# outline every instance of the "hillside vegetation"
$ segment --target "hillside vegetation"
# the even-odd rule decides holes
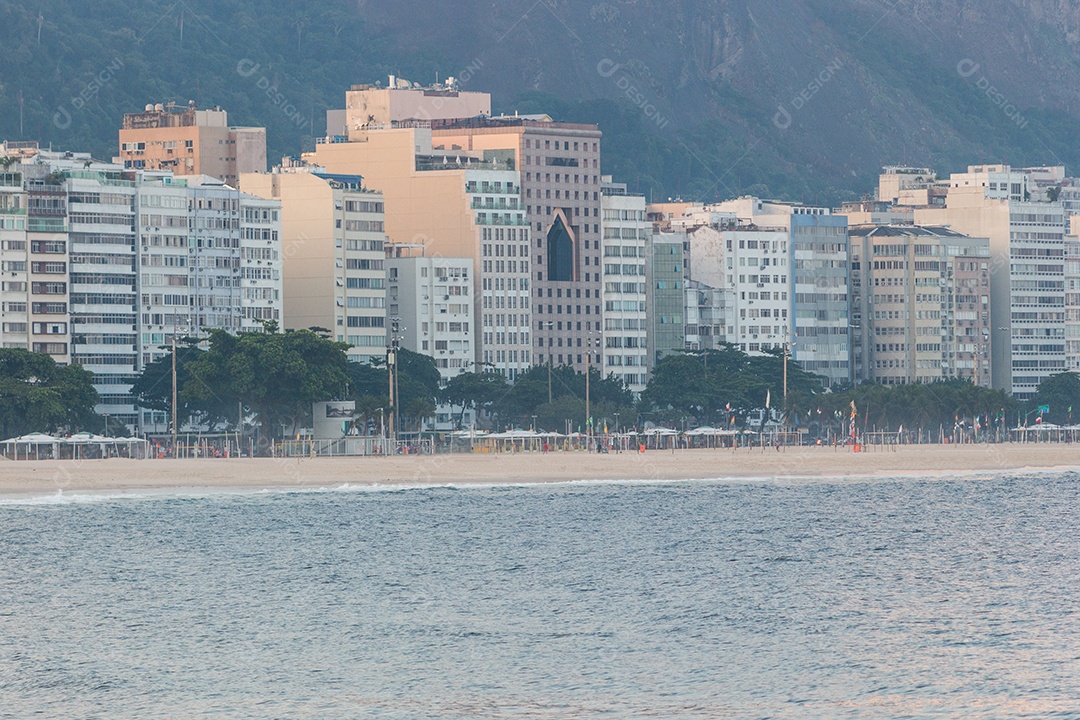
[[[652,197],[721,198],[745,192],[822,203],[858,196],[870,189],[881,164],[910,163],[953,172],[969,162],[1054,163],[1080,168],[1080,149],[1071,140],[1080,106],[1080,5],[1052,0],[859,0],[476,0],[450,4],[428,0],[333,0],[292,6],[263,0],[161,0],[67,3],[60,0],[0,0],[0,138],[31,139],[112,157],[121,115],[152,102],[195,101],[228,109],[232,123],[267,125],[270,158],[296,153],[325,131],[325,109],[341,106],[349,84],[382,80],[390,73],[426,83],[455,74],[467,89],[492,91],[496,111],[545,112],[566,120],[598,122],[605,133],[605,169]]]

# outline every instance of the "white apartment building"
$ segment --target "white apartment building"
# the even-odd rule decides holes
[[[806,371],[823,376],[830,386],[852,381],[849,338],[847,218],[831,214],[830,209],[759,200],[753,197],[743,197],[713,205],[685,208],[682,220],[672,220],[672,225],[683,224],[693,236],[690,241],[691,278],[708,285],[732,290],[731,303],[740,303],[727,315],[728,340],[748,352],[788,347],[794,360]],[[732,266],[729,270],[725,253],[742,250],[742,256],[731,257]],[[731,250],[726,247],[730,232],[753,234],[732,236]],[[722,227],[724,241],[719,246],[717,235]],[[755,307],[742,306],[754,296]],[[757,234],[768,230],[766,238]],[[716,263],[724,265],[722,273]]]
[[[477,332],[478,362],[499,372],[512,382],[532,365],[532,319],[530,267],[530,229],[521,200],[520,174],[514,171],[487,169],[466,169],[464,175],[466,196],[479,237],[479,270],[476,274],[480,292],[474,295],[476,303],[475,314],[480,320]]]
[[[139,245],[135,207],[136,182],[123,176],[116,166],[85,168],[85,162],[50,162],[53,171],[63,168],[63,185],[67,193],[68,253],[68,313],[71,325],[71,362],[82,365],[94,375],[94,382],[100,396],[97,412],[116,418],[131,428],[138,425],[138,410],[130,393],[130,387],[141,367],[138,354],[138,328],[136,323],[127,324],[137,305],[137,273]],[[37,281],[59,286],[65,278],[61,268],[63,256],[56,255],[50,264],[56,274]]]
[[[787,231],[778,229],[738,229],[723,231],[725,273],[728,281],[720,287],[731,290],[730,312],[726,316],[727,340],[748,353],[758,353],[762,351],[789,348],[794,340],[792,334],[790,284],[790,240]],[[691,268],[700,264],[694,261],[697,238],[691,238]]]
[[[1065,270],[1065,330],[1067,370],[1075,372],[1080,371],[1080,236],[1071,233],[1064,238]],[[1080,224],[1074,219],[1071,225],[1080,228]]]
[[[32,151],[10,167],[0,180],[0,266],[4,268],[2,340],[5,347],[19,347],[50,354],[60,363],[80,363],[92,373],[101,400],[96,410],[136,430],[160,429],[166,418],[139,411],[129,390],[144,365],[162,356],[175,333],[194,334],[213,327],[233,331],[261,329],[260,319],[280,319],[280,268],[249,284],[261,289],[246,300],[240,284],[247,264],[278,263],[278,205],[247,197],[213,179],[188,178],[177,180],[167,173],[123,171],[119,166],[95,161],[87,154]],[[242,209],[249,205],[260,219],[244,222]]]
[[[246,195],[208,176],[174,177],[166,172],[138,172],[137,201],[140,252],[138,273],[139,319],[138,353],[141,367],[168,354],[174,337],[202,337],[207,329],[222,329],[234,333],[263,330],[265,322],[282,323],[280,209],[279,203]],[[144,431],[161,432],[167,430],[169,420],[163,412],[143,411],[140,423]]]
[[[603,376],[613,375],[621,379],[632,392],[639,393],[645,389],[648,379],[648,321],[646,311],[646,249],[652,226],[647,217],[644,195],[627,193],[625,184],[612,182],[610,177],[603,177],[601,212],[603,267]]]
[[[389,315],[399,320],[399,338],[403,348],[432,357],[444,382],[463,372],[473,371],[476,358],[474,336],[475,328],[473,294],[474,271],[472,258],[453,258],[404,254],[413,251],[422,251],[422,247],[390,245],[386,262],[388,306]]]

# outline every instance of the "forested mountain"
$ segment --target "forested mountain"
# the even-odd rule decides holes
[[[562,119],[598,122],[605,133],[605,169],[652,196],[709,199],[747,192],[812,202],[833,202],[871,189],[880,164],[926,164],[949,173],[969,162],[1056,163],[1080,169],[1080,147],[1071,142],[1080,111],[1080,4],[1063,0],[469,0],[453,3],[430,0],[327,0],[317,3],[283,3],[266,0],[103,0],[75,3],[52,0],[0,0],[0,138],[35,139],[63,149],[89,149],[102,158],[114,155],[120,115],[154,102],[195,100],[200,106],[222,105],[233,123],[267,125],[270,159],[297,152],[325,131],[325,109],[341,106],[349,84],[382,80],[391,72],[424,84],[454,74],[467,89],[492,91],[496,111],[543,111]]]

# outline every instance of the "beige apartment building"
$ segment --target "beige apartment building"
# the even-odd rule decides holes
[[[408,121],[427,121],[491,115],[491,101],[489,93],[459,90],[456,79],[450,76],[445,83],[421,88],[404,79],[390,76],[388,86],[361,84],[352,86],[346,93],[346,109],[328,112],[328,135],[340,134],[350,138],[359,137],[368,129],[387,128],[396,123]]]
[[[143,113],[125,113],[119,135],[119,156],[114,160],[126,169],[141,170],[167,170],[178,176],[205,174],[235,187],[241,173],[266,173],[266,128],[229,126],[227,112],[219,108],[200,110],[192,103],[183,108],[170,104],[147,105]]]
[[[862,380],[887,385],[926,383],[955,378],[968,380],[989,388],[993,363],[990,351],[990,250],[987,238],[973,238],[945,228],[904,225],[864,225],[849,228],[852,305],[851,321],[856,375]]]
[[[393,243],[424,246],[427,256],[464,257],[473,259],[474,344],[479,362],[495,369],[512,381],[532,364],[530,277],[530,230],[521,201],[521,181],[511,153],[495,150],[483,152],[436,151],[431,148],[431,130],[422,123],[405,123],[395,127],[366,129],[344,142],[321,142],[305,159],[332,172],[363,174],[366,185],[381,192],[386,200],[386,232]]]
[[[239,182],[244,193],[281,201],[283,309],[286,329],[325,328],[335,340],[350,344],[349,360],[367,362],[384,355],[387,342],[384,200],[382,194],[366,188],[360,176],[324,173],[318,168],[299,167],[270,173],[243,174]]]
[[[1032,397],[1043,378],[1066,370],[1065,259],[1066,216],[1062,203],[1031,199],[1044,169],[1013,169],[1007,165],[980,165],[950,176],[945,208],[915,208],[915,224],[945,226],[971,236],[989,238],[990,249],[991,312],[994,318],[991,341],[994,364],[993,386],[1004,390],[1023,400]]]

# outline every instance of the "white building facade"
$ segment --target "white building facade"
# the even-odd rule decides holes
[[[610,178],[604,178],[601,213],[603,268],[603,376],[615,375],[635,394],[645,390],[648,379],[648,339],[646,256],[647,244],[651,231],[651,223],[647,218],[644,195],[627,193],[625,184],[612,183]]]
[[[443,380],[448,380],[463,372],[472,371],[476,361],[474,335],[475,327],[473,297],[474,268],[472,258],[458,258],[419,256],[391,256],[387,258],[388,309],[391,317],[399,319],[398,337],[404,348],[433,358]],[[398,249],[391,245],[392,252]]]
[[[85,154],[34,151],[10,167],[0,183],[0,227],[0,260],[5,271],[2,289],[2,344],[52,355],[59,363],[79,363],[92,373],[100,399],[96,411],[134,430],[159,430],[166,421],[162,414],[139,410],[130,386],[145,366],[167,353],[174,335],[199,335],[205,330],[219,328],[232,332],[263,329],[259,318],[281,318],[279,224],[277,205],[249,198],[215,180],[193,177],[177,180],[167,173],[125,171],[115,165],[97,162]],[[261,248],[249,257],[268,266],[257,300],[245,300],[241,287],[245,248]],[[248,201],[259,206],[260,221],[244,224],[241,210]]]

